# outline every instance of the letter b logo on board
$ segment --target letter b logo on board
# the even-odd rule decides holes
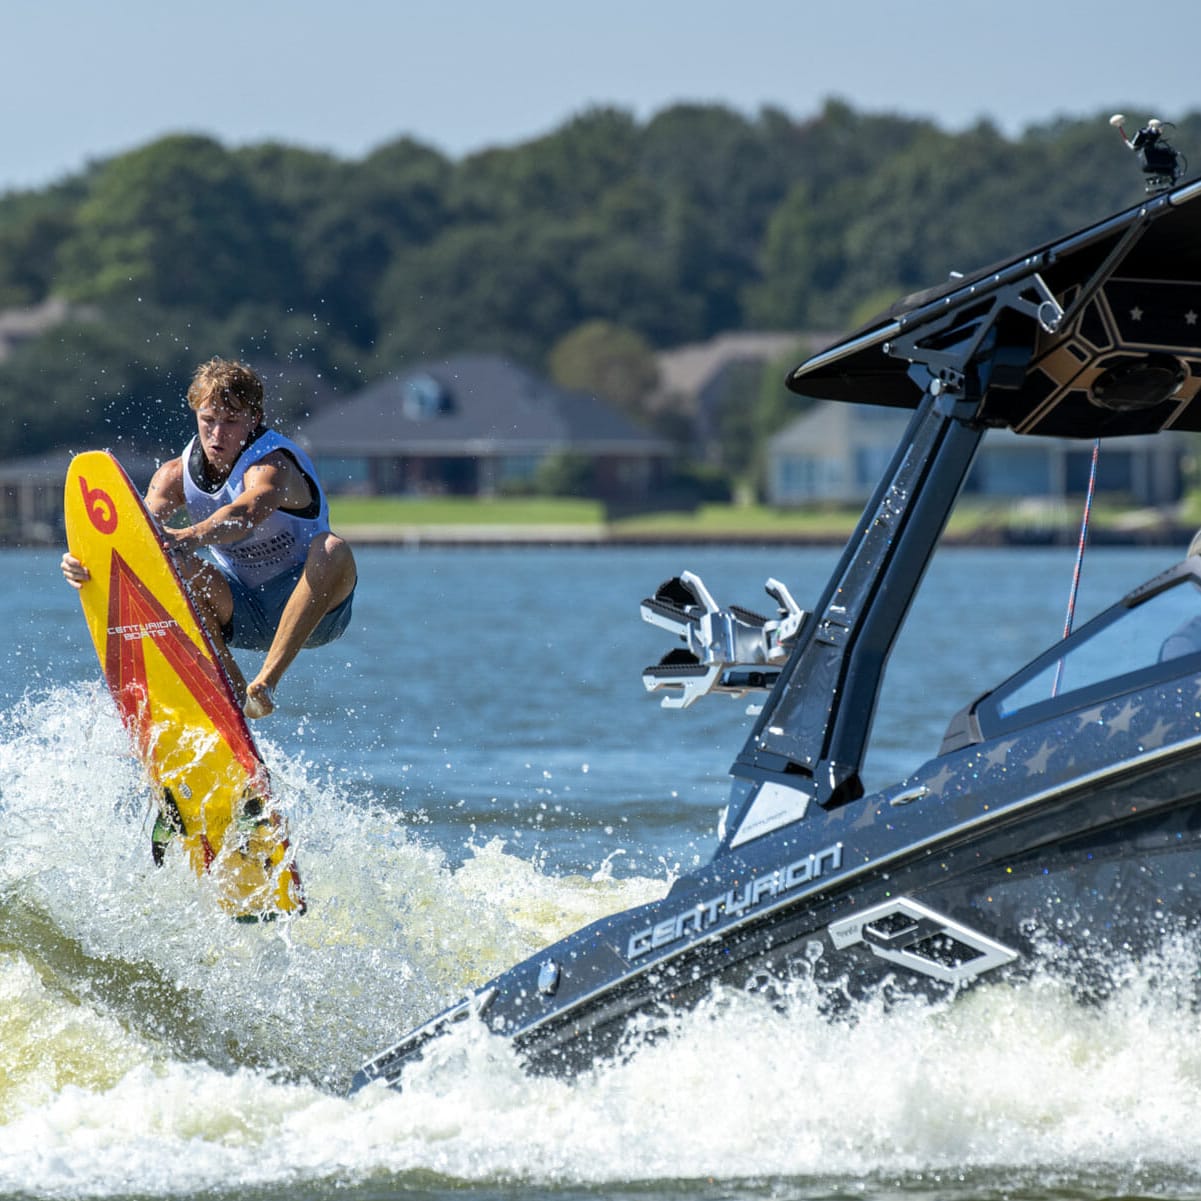
[[[102,489],[89,487],[84,477],[80,476],[79,481],[87,514],[94,527],[103,535],[111,535],[116,529],[118,523],[115,505],[109,494]]]

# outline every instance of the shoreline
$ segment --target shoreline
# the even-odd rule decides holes
[[[649,547],[669,545],[843,547],[854,533],[853,529],[821,531],[688,530],[679,528],[656,530],[627,530],[602,526],[507,526],[503,525],[355,526],[339,526],[337,532],[355,546],[418,548],[494,547],[527,548],[557,547],[570,548]],[[1077,546],[1079,528],[982,527],[966,531],[951,531],[942,537],[941,545],[984,548],[1053,547]],[[1089,545],[1142,547],[1177,546],[1186,549],[1197,529],[1176,524],[1128,529],[1098,526],[1089,530]]]
[[[502,548],[602,548],[679,546],[759,546],[840,548],[846,545],[854,528],[819,530],[729,530],[672,528],[654,529],[626,529],[599,524],[523,525],[445,523],[424,525],[369,524],[336,526],[336,531],[354,546],[409,549]],[[967,530],[953,530],[944,534],[939,545],[981,548],[1051,548],[1076,547],[1079,539],[1079,528],[982,526]],[[1126,547],[1180,547],[1182,556],[1198,529],[1191,525],[1159,523],[1130,528],[1096,525],[1089,530],[1089,546]],[[0,550],[61,549],[66,540],[59,536],[19,540],[0,537]]]

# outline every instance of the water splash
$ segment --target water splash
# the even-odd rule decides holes
[[[353,802],[311,765],[285,760],[267,742],[263,747],[293,834],[310,904],[308,917],[260,926],[239,926],[223,917],[207,881],[197,881],[179,854],[156,871],[149,857],[149,797],[106,694],[95,688],[80,696],[63,691],[23,702],[0,720],[0,947],[19,950],[59,987],[76,994],[87,992],[134,1029],[223,1071],[253,1065],[338,1088],[383,1039],[421,1020],[539,946],[588,920],[641,899],[660,884],[549,878],[493,841],[477,847],[461,868],[452,871],[441,852],[410,833],[402,816],[360,798]]]
[[[1169,942],[1157,958],[1128,966],[1105,1005],[1081,1006],[1062,980],[981,988],[948,1005],[859,1006],[852,1020],[828,1022],[802,979],[772,1006],[762,997],[723,992],[673,1022],[667,1037],[571,1081],[526,1076],[510,1049],[473,1022],[457,1027],[406,1073],[402,1093],[374,1085],[348,1100],[342,1090],[361,1060],[495,972],[581,924],[662,893],[664,880],[552,876],[491,840],[454,866],[394,809],[346,794],[325,770],[264,747],[290,821],[313,910],[305,918],[258,927],[232,924],[180,859],[154,870],[148,852],[147,797],[106,694],[98,689],[26,699],[0,719],[0,1193],[72,1197],[360,1189],[366,1197],[432,1185],[640,1191],[647,1182],[725,1180],[722,1195],[813,1198],[852,1190],[914,1197],[1068,1191],[1197,1193],[1201,1143],[1193,1118],[1201,1104],[1201,1062],[1191,998],[1201,959],[1189,941]]]

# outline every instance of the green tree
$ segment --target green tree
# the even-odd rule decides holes
[[[640,167],[644,178],[654,181],[666,200],[675,257],[675,277],[680,295],[699,297],[704,303],[700,337],[743,324],[741,289],[756,276],[764,226],[804,167],[796,155],[795,127],[781,113],[768,108],[754,122],[723,106],[680,104],[656,114],[644,129]]]
[[[0,456],[26,455],[65,445],[73,447],[131,445],[165,453],[179,448],[190,426],[183,398],[193,365],[191,352],[174,336],[149,337],[128,334],[110,323],[69,321],[42,337],[19,346],[0,366],[0,392],[5,398],[5,421],[0,424]]]
[[[703,269],[705,255],[701,222],[685,197],[674,197],[643,177],[623,180],[598,199],[593,211],[574,223],[578,232],[577,253],[570,267],[580,313],[634,329],[658,346],[699,339],[708,331],[709,300],[690,274]]]
[[[77,214],[75,233],[61,247],[57,284],[72,298],[105,302],[140,298],[150,304],[186,308],[200,314],[217,314],[242,301],[275,298],[294,293],[298,278],[289,248],[238,160],[210,138],[178,135],[165,138],[109,162],[96,177]]]
[[[492,350],[534,365],[586,321],[622,328],[658,348],[749,325],[839,332],[899,297],[1050,240],[1142,199],[1142,176],[1102,114],[1032,127],[1015,140],[986,123],[952,135],[921,119],[858,112],[834,98],[803,120],[770,108],[750,118],[718,105],[673,105],[641,123],[620,109],[591,109],[538,139],[453,161],[410,139],[398,138],[357,162],[271,142],[230,152],[207,137],[172,136],[98,164],[49,189],[0,195],[0,306],[37,304],[51,294],[94,302],[98,323],[74,323],[23,347],[0,367],[7,415],[16,412],[7,445],[42,445],[56,426],[66,436],[152,436],[195,361],[218,351],[303,372],[297,406],[327,383],[343,390],[403,362],[465,349]],[[759,440],[751,410],[727,412],[730,462],[749,472]],[[1180,120],[1173,142],[1201,157],[1201,114],[1158,114]]]
[[[719,465],[731,476],[762,497],[766,480],[767,442],[810,406],[810,402],[790,392],[785,383],[788,373],[811,353],[807,344],[799,343],[794,351],[765,363],[736,363],[727,373],[716,407],[716,422],[720,454]]]
[[[599,196],[634,174],[640,133],[632,116],[615,108],[594,108],[573,118],[552,133],[516,147],[490,149],[468,157],[457,168],[450,194],[450,203],[456,222],[471,224],[494,221],[523,220],[533,213],[560,220],[592,211]]]
[[[787,141],[796,169],[791,182],[804,184],[819,196],[831,195],[841,184],[869,179],[895,156],[906,153],[912,145],[936,129],[932,122],[891,113],[882,114],[860,113],[840,98],[828,98],[817,116],[795,123],[779,137],[780,143]]]
[[[929,126],[912,131],[871,172],[846,178],[824,192],[808,179],[797,184],[772,216],[764,242],[763,280],[747,294],[752,321],[837,330],[866,295],[902,295],[941,283],[952,272],[970,273],[1031,246],[1048,242],[1137,200],[1137,171],[1120,161],[1121,147],[1100,117],[1089,123],[1074,122],[1029,130],[1019,142],[1007,139],[986,121],[960,134],[947,134]]]
[[[645,338],[637,332],[603,320],[595,319],[584,323],[561,338],[553,347],[548,358],[550,377],[563,388],[599,394],[635,420],[646,421],[645,402],[658,384],[659,374],[654,352]]]
[[[245,303],[232,309],[219,320],[207,321],[195,342],[215,349],[224,356],[238,358],[263,369],[271,415],[292,419],[312,410],[331,392],[359,389],[364,383],[362,372],[354,368],[354,347],[344,343],[322,315],[293,310],[282,311],[274,305]],[[288,382],[288,398],[285,402],[278,387],[272,388],[267,374]],[[303,403],[298,398],[303,394],[292,385],[297,378],[313,382]]]
[[[503,353],[529,363],[541,362],[548,346],[580,320],[570,266],[578,251],[580,235],[569,226],[532,219],[499,224],[454,228],[428,245],[403,251],[394,261],[380,288],[380,337],[376,365],[383,371],[411,361],[470,348]]]
[[[566,497],[592,496],[595,490],[595,465],[590,457],[569,452],[561,452],[549,455],[539,464],[533,483],[533,491],[539,495]]]
[[[371,346],[377,336],[376,293],[392,261],[403,248],[429,241],[445,224],[451,165],[439,152],[408,139],[401,139],[377,149],[360,163],[345,164],[324,155],[275,147],[242,152],[256,188],[276,213],[276,227],[291,246],[303,282],[292,302],[320,315],[339,339],[362,350]]]
[[[81,181],[72,181],[40,192],[31,191],[9,194],[0,199],[0,307],[33,305],[47,298],[53,290],[56,259],[62,244],[73,230],[76,210],[85,190]]]

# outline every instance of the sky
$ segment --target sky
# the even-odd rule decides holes
[[[1195,56],[1201,41],[1201,2],[1162,0],[1149,8],[1106,0],[603,0],[161,0],[0,0],[0,192],[44,185],[169,132],[209,133],[230,147],[273,139],[354,159],[399,136],[412,136],[456,158],[489,146],[513,145],[548,132],[589,107],[616,105],[643,119],[678,101],[719,102],[751,116],[767,104],[804,119],[835,95],[860,110],[928,117],[952,132],[986,117],[1011,136],[1061,115],[1081,117],[1127,109],[1131,128],[1153,115],[1167,120],[1201,108]]]

